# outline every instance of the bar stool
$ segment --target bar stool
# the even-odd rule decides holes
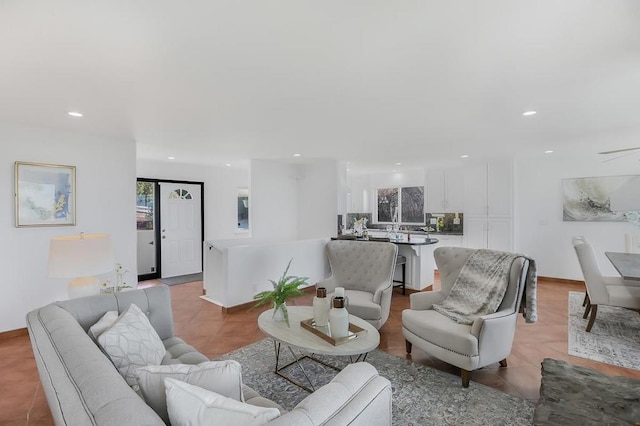
[[[395,287],[402,287],[402,294],[405,295],[406,289],[406,257],[402,255],[397,255],[396,260],[396,266],[401,264],[402,268],[402,280],[393,280],[394,283],[400,283],[397,285],[392,286]],[[390,242],[390,238],[376,237],[369,237],[369,241]]]
[[[396,287],[402,287],[402,294],[405,295],[406,281],[406,257],[402,255],[397,255],[396,260],[396,266],[401,264],[402,268],[402,280],[393,280],[394,283],[400,283],[396,285],[394,285],[394,289]]]

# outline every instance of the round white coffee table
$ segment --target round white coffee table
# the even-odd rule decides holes
[[[258,326],[262,332],[273,339],[276,357],[275,373],[295,384],[311,392],[315,391],[313,384],[307,375],[299,361],[304,358],[308,358],[337,370],[339,369],[312,356],[314,354],[338,356],[350,356],[351,362],[364,361],[368,352],[378,347],[380,340],[380,335],[376,328],[364,320],[352,315],[349,316],[349,322],[365,330],[366,333],[359,335],[345,343],[335,346],[301,326],[300,321],[313,318],[313,308],[309,306],[287,306],[290,327],[283,321],[274,321],[273,316],[273,308],[264,312],[258,317]],[[312,388],[310,388],[283,374],[281,370],[297,362]],[[279,365],[282,344],[286,345],[294,358],[294,360],[282,366]],[[294,353],[293,348],[313,354],[300,356]]]

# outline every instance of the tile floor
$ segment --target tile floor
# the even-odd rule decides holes
[[[640,379],[640,371],[630,370],[567,355],[567,308],[569,291],[584,291],[583,285],[562,283],[540,279],[538,295],[539,322],[527,325],[520,317],[508,368],[499,368],[497,364],[472,373],[472,380],[514,395],[534,401],[538,400],[540,381],[540,364],[544,358],[550,357],[593,368],[610,375],[634,377]],[[195,282],[171,287],[176,333],[209,357],[213,358],[264,338],[257,326],[256,319],[263,309],[250,310],[224,315],[220,308],[199,298],[202,293],[202,282]],[[28,336],[22,336],[0,341],[0,425],[49,425],[53,423],[39,380]],[[420,363],[457,374],[457,369],[430,357],[415,347],[411,356],[406,355],[404,341],[401,331],[401,312],[409,306],[409,296],[402,296],[399,290],[394,290],[390,319],[381,330],[380,349],[397,356],[406,357]],[[304,296],[296,300],[296,304],[311,304],[312,296]],[[156,281],[147,281],[139,286],[157,285]]]

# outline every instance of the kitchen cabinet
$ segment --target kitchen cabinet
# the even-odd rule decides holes
[[[425,211],[433,213],[454,212],[462,212],[464,209],[464,176],[461,169],[452,169],[448,170],[427,170],[427,197],[425,205]]]
[[[434,246],[434,250],[440,247],[465,247],[464,242],[463,235],[454,235],[440,234],[434,233],[436,234],[430,234],[431,238],[435,238],[440,241]],[[434,264],[435,269],[437,269],[437,265]]]
[[[464,191],[465,207],[464,212],[466,217],[472,216],[507,217],[512,217],[513,194],[513,172],[511,162],[492,162],[487,164],[476,165],[465,169],[464,176]]]
[[[435,234],[430,234],[431,237],[440,240],[435,247],[463,247],[463,235],[457,235]]]
[[[513,169],[511,161],[496,161],[488,163],[477,165],[465,169],[464,184],[465,201],[464,234],[465,246],[471,248],[485,248],[509,251],[513,249]]]
[[[495,162],[487,164],[487,215],[490,217],[512,217],[513,201],[513,170],[511,162]]]
[[[512,236],[513,228],[513,221],[508,218],[489,218],[478,217],[474,218],[465,218],[464,227],[464,246],[468,248],[487,248],[495,250],[508,251],[513,250]]]
[[[407,258],[406,271],[406,287],[415,290],[422,290],[434,284],[434,276],[435,264],[433,250],[438,246],[433,244],[427,245],[406,245],[398,244],[398,254],[405,256]],[[401,268],[397,268],[399,273]]]

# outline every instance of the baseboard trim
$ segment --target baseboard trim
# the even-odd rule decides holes
[[[230,307],[221,307],[222,312],[225,314],[231,314],[246,310],[251,308],[255,303],[256,302],[248,302],[243,304],[237,305]]]
[[[247,302],[242,304],[229,307],[221,307],[223,314],[231,314],[249,309],[255,305],[256,301]],[[316,291],[315,286],[312,285],[307,287],[299,289],[304,293],[311,294],[315,294]]]
[[[28,336],[28,332],[27,328],[19,328],[21,329],[9,330],[11,331],[0,332],[0,341],[3,341],[11,339],[17,337]]]
[[[584,281],[580,280],[567,279],[563,278],[559,278],[543,276],[538,276],[539,281],[540,280],[549,281],[564,284],[570,284],[585,285]]]

